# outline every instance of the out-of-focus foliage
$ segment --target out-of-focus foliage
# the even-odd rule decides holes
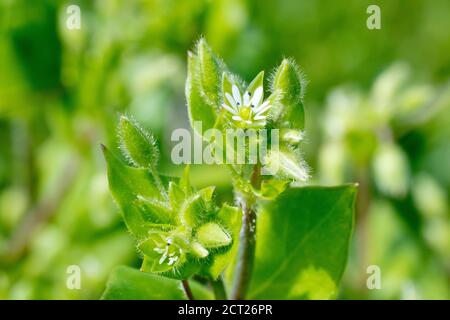
[[[113,147],[118,113],[129,113],[156,135],[160,143],[162,168],[168,173],[180,170],[169,162],[172,128],[187,127],[184,94],[186,70],[186,53],[202,34],[214,50],[219,52],[232,69],[249,81],[262,69],[269,70],[278,65],[284,56],[293,57],[304,69],[310,83],[304,102],[307,116],[305,123],[307,147],[305,155],[312,168],[312,178],[329,183],[357,181],[365,192],[359,195],[356,235],[340,298],[450,298],[448,281],[450,272],[450,207],[450,113],[449,100],[450,4],[447,0],[377,1],[381,9],[382,30],[367,30],[366,25],[366,7],[373,2],[355,0],[330,3],[324,0],[297,1],[191,0],[106,1],[0,0],[0,298],[98,298],[113,267],[119,264],[138,265],[132,241],[108,192],[106,170],[99,147],[101,141]],[[199,186],[218,185],[218,199],[231,199],[229,176],[215,167],[194,168],[192,182]],[[382,290],[367,290],[367,266],[373,264],[381,267]],[[69,30],[66,26],[68,4],[78,4],[81,9],[81,30]],[[69,290],[66,285],[68,265],[79,265],[82,271],[81,290]]]
[[[450,221],[448,201],[448,183],[446,188],[445,177],[449,169],[449,158],[443,157],[441,166],[430,168],[428,162],[434,151],[448,144],[448,136],[441,136],[441,130],[448,130],[437,125],[438,121],[449,122],[450,82],[441,86],[434,86],[414,80],[412,72],[404,63],[396,63],[388,68],[376,78],[372,87],[366,92],[354,86],[344,86],[331,91],[327,99],[326,108],[323,113],[323,142],[319,152],[319,175],[322,182],[335,184],[353,178],[360,182],[358,229],[355,245],[354,268],[348,274],[352,294],[360,294],[366,283],[361,281],[361,275],[354,271],[370,265],[378,265],[383,273],[385,289],[370,292],[367,296],[371,298],[444,298],[450,295],[448,283],[448,269],[450,265]]]

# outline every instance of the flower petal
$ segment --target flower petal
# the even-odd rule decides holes
[[[225,95],[227,99],[231,105],[232,107],[236,107],[236,102],[234,98],[228,93],[225,93]]]
[[[263,87],[261,86],[259,86],[255,91],[250,103],[255,106],[259,106],[263,97]]]
[[[166,260],[167,256],[167,255],[165,252],[160,259],[159,262],[159,264],[161,264]]]
[[[232,89],[233,96],[235,100],[237,105],[242,105],[242,100],[240,92],[237,86],[233,84]]]
[[[254,126],[261,127],[265,126],[266,122],[265,120],[261,120],[263,121],[258,121],[253,123]]]
[[[271,106],[271,105],[267,103],[268,104],[262,104],[256,111],[255,109],[255,114],[258,115],[260,115],[268,110]]]
[[[268,117],[261,115],[256,115],[254,118],[254,120],[264,120]]]
[[[250,103],[250,98],[251,96],[250,91],[249,93],[248,91],[244,93],[243,98],[243,104],[244,106],[248,106]]]
[[[237,116],[232,116],[232,119],[238,121],[242,121],[243,120],[240,116],[236,115]]]
[[[236,109],[229,106],[225,104],[222,104],[222,107],[231,113],[235,115],[237,114],[237,110]]]

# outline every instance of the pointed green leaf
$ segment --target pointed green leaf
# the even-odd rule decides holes
[[[356,192],[355,184],[335,187],[305,187],[288,189],[275,200],[264,204],[258,216],[257,227],[257,240],[256,254],[253,274],[248,295],[248,299],[328,299],[336,297],[338,285],[346,265],[349,243],[353,227]]]
[[[148,223],[143,217],[135,202],[139,195],[158,199],[160,194],[153,181],[151,176],[146,169],[134,168],[127,166],[120,160],[109,150],[105,146],[101,146],[106,160],[109,184],[111,192],[115,200],[121,209],[125,223],[130,231],[138,238],[145,238],[147,235],[147,229],[146,224]]]

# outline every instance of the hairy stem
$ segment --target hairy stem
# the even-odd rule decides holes
[[[164,197],[164,198],[168,199],[168,195],[165,189],[161,179],[156,169],[153,166],[149,168],[149,171],[153,178],[155,182],[156,186],[161,193]]]
[[[256,244],[256,212],[254,209],[255,200],[253,196],[249,197],[244,196],[241,202],[241,206],[243,210],[243,218],[239,241],[239,251],[236,269],[235,281],[232,294],[232,300],[244,300],[250,283],[254,260]],[[260,173],[260,164],[254,166],[254,168],[251,180],[252,185],[256,188],[260,187],[261,180]]]
[[[220,277],[216,280],[212,280],[210,281],[215,297],[216,300],[227,300],[227,296],[225,287],[221,276],[218,276]]]
[[[187,279],[183,280],[182,279],[182,284],[186,294],[189,300],[195,300],[189,285],[189,283]]]

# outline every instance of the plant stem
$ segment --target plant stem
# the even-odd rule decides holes
[[[221,276],[218,276],[220,277],[216,280],[211,280],[210,282],[214,292],[215,298],[217,300],[227,300],[227,296],[225,287]]]
[[[156,186],[161,193],[164,197],[166,199],[168,199],[168,195],[165,189],[161,179],[156,169],[153,166],[149,168],[149,171],[153,178],[155,182]]]
[[[243,218],[239,241],[239,251],[236,269],[235,281],[231,298],[234,300],[244,300],[250,283],[255,254],[256,242],[256,213],[253,207],[255,200],[253,196],[247,197],[244,196],[241,203],[241,206],[243,210]],[[261,183],[260,170],[260,164],[255,165],[251,179],[251,182],[254,187],[259,188]]]
[[[189,285],[189,283],[187,279],[183,280],[182,279],[182,284],[186,294],[189,300],[195,300]]]
[[[244,299],[250,282],[251,274],[253,267],[256,240],[255,236],[256,226],[256,212],[249,207],[245,207],[244,212],[242,226],[240,235],[240,239],[238,259],[236,270],[235,284],[233,289],[232,298],[234,300],[240,300]]]

